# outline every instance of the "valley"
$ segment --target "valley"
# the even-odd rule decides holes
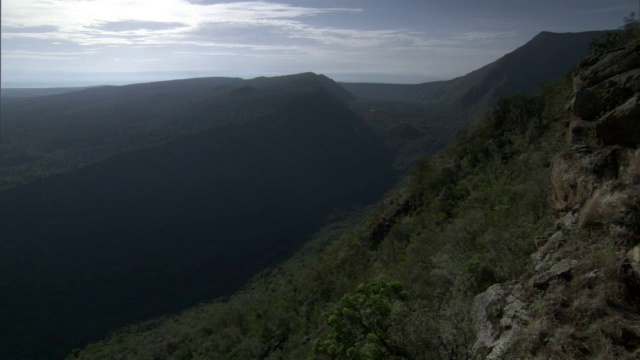
[[[361,283],[379,278],[401,279],[413,297],[409,329],[414,330],[430,316],[447,316],[469,327],[469,319],[460,310],[471,305],[472,297],[494,283],[509,281],[527,272],[526,260],[534,248],[530,237],[551,225],[553,216],[544,205],[552,155],[564,148],[558,117],[567,116],[563,107],[571,93],[567,72],[588,53],[589,40],[603,33],[554,34],[545,32],[501,59],[467,75],[449,81],[409,85],[337,83],[323,75],[311,73],[250,79],[230,78],[201,78],[129,85],[3,93],[0,171],[0,229],[0,292],[11,295],[0,300],[3,318],[1,358],[58,359],[88,344],[104,340],[68,356],[86,358],[197,358],[214,349],[221,358],[298,358],[312,355],[313,343],[327,336],[322,313]],[[432,329],[444,335],[442,345],[410,339],[407,345],[422,358],[439,353],[441,345],[471,351],[455,340],[462,330],[437,320]],[[451,307],[430,313],[438,298],[451,300]],[[148,321],[113,333],[126,325]],[[506,254],[492,248],[504,245]]]

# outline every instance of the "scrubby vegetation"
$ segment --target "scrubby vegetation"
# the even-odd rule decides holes
[[[475,296],[494,283],[516,279],[528,270],[535,237],[555,221],[549,206],[551,158],[565,146],[563,131],[566,126],[564,106],[571,96],[570,79],[562,79],[533,96],[517,96],[501,100],[488,117],[465,132],[459,132],[455,141],[445,151],[415,167],[404,183],[389,192],[381,203],[357,216],[327,226],[296,256],[279,266],[263,272],[237,294],[210,304],[204,304],[181,314],[130,327],[82,350],[75,351],[69,358],[98,359],[134,358],[139,359],[199,359],[412,358],[457,359],[471,356],[475,332],[469,310]]]
[[[597,38],[592,40],[589,46],[591,54],[598,54],[620,47],[640,39],[640,19],[636,19],[636,14],[632,12],[629,17],[624,17],[624,24],[620,29],[620,31],[610,32],[605,33],[601,38]]]

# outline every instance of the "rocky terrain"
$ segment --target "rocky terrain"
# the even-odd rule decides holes
[[[636,42],[623,48],[590,57],[580,63],[573,76],[574,95],[568,107],[573,116],[568,120],[567,141],[572,147],[553,158],[551,171],[552,193],[551,205],[557,213],[556,225],[545,235],[534,239],[537,249],[531,256],[533,270],[515,281],[495,284],[474,299],[473,312],[477,336],[474,346],[475,356],[488,359],[518,358],[523,354],[539,359],[582,358],[619,359],[640,357],[640,213],[640,151],[636,148],[640,141],[640,44]]]

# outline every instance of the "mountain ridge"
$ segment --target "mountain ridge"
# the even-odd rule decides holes
[[[543,31],[520,47],[497,60],[463,76],[447,80],[408,85],[353,83],[340,83],[347,89],[359,97],[380,100],[391,100],[413,102],[446,104],[467,108],[477,115],[487,110],[490,104],[502,96],[519,93],[531,93],[537,90],[542,82],[550,80],[566,74],[575,64],[587,54],[589,41],[606,33],[602,31],[594,31],[575,33],[555,33]],[[521,69],[527,69],[525,73]]]
[[[226,124],[236,124],[261,116],[281,105],[275,99],[279,96],[285,100],[296,94],[326,91],[340,101],[352,101],[352,96],[329,78],[311,73],[271,78],[259,78],[247,80],[236,78],[198,78],[116,86],[94,87],[72,92],[20,99],[5,103],[0,110],[3,121],[1,134],[4,150],[0,165],[10,183],[0,183],[0,189],[27,182],[47,174],[74,170],[93,162],[101,160],[120,152],[161,143],[168,140]],[[252,102],[252,107],[244,107],[243,102]]]

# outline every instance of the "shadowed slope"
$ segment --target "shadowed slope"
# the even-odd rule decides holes
[[[0,350],[1,358],[51,359],[61,357],[65,353],[116,328],[155,315],[175,311],[231,292],[257,271],[289,255],[316,230],[331,211],[374,200],[393,183],[392,156],[362,121],[321,84],[325,80],[309,74],[299,77],[276,79],[264,86],[263,80],[250,81],[217,97],[204,98],[188,110],[200,117],[184,117],[199,126],[207,121],[215,126],[111,157],[84,167],[0,192],[2,240],[0,262],[0,307],[4,325],[0,333],[5,345]],[[40,100],[55,105],[82,96],[82,102],[106,110],[121,111],[107,105],[137,97],[135,104],[151,98],[143,94],[146,86],[197,95],[198,80],[190,84],[182,82],[90,90]],[[171,97],[161,104],[172,110]],[[161,115],[160,109],[141,109]],[[90,97],[110,100],[91,102]],[[97,122],[97,115],[86,122]]]

